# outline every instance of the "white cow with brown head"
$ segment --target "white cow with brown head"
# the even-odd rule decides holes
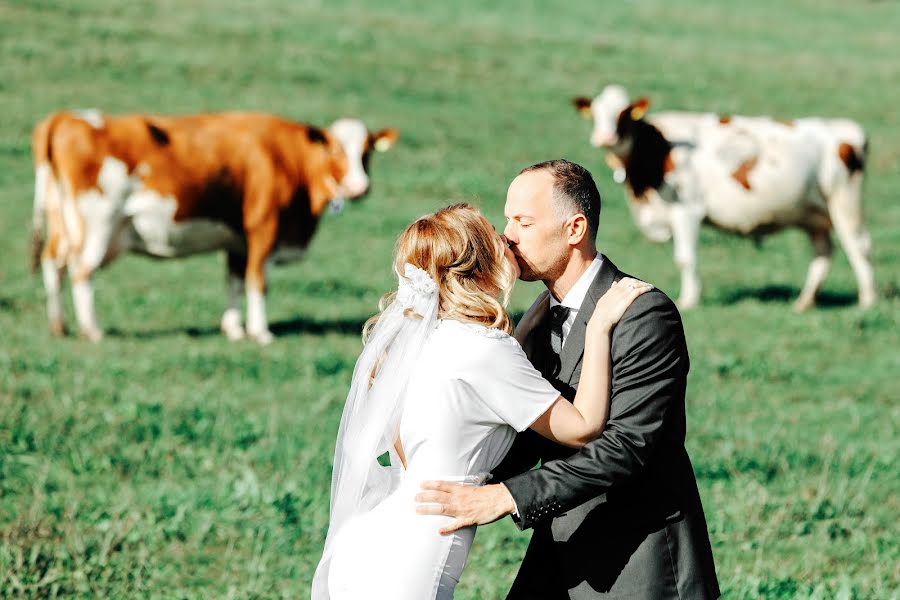
[[[625,183],[629,206],[636,225],[651,241],[673,240],[675,261],[681,271],[680,307],[688,308],[699,303],[701,286],[697,270],[697,244],[700,225],[705,222],[727,232],[759,237],[788,227],[802,228],[809,236],[815,252],[802,290],[794,306],[799,311],[813,306],[816,294],[832,263],[831,230],[837,232],[857,277],[860,306],[870,306],[876,299],[873,270],[870,260],[870,238],[863,221],[861,192],[867,143],[862,126],[850,120],[809,118],[786,121],[765,117],[724,116],[713,113],[670,112],[648,115],[649,102],[645,97],[631,102],[620,86],[610,86],[594,99],[576,98],[573,102],[580,112],[594,121],[591,143],[608,151],[607,162],[618,171],[617,180]]]
[[[387,150],[398,137],[396,130],[386,129],[373,134],[357,119],[341,119],[326,130],[261,113],[219,113],[172,117],[144,115],[108,116],[95,112],[81,113],[59,112],[38,123],[32,136],[36,177],[34,216],[35,265],[41,264],[47,296],[51,331],[60,335],[64,330],[60,295],[61,277],[67,269],[71,277],[79,332],[95,341],[102,336],[94,311],[92,279],[96,270],[126,251],[165,259],[219,250],[227,252],[229,303],[220,323],[223,331],[231,340],[248,336],[264,344],[272,341],[265,310],[267,263],[303,255],[328,204],[361,197],[369,191],[368,160],[371,149]],[[246,330],[242,324],[239,300],[245,292],[247,303]]]

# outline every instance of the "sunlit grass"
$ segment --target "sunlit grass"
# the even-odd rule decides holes
[[[723,590],[728,598],[893,598],[899,586],[897,458],[900,285],[900,115],[890,96],[900,75],[896,51],[900,17],[895,2],[622,3],[417,3],[263,1],[108,3],[87,0],[75,3],[13,1],[0,5],[0,428],[0,597],[305,598],[325,534],[334,435],[360,341],[358,330],[392,282],[389,264],[394,237],[414,217],[454,201],[472,201],[500,227],[506,185],[520,167],[562,155],[592,168],[605,198],[599,245],[618,265],[676,296],[678,281],[669,246],[647,243],[631,223],[623,198],[568,100],[616,81],[651,97],[655,107],[796,116],[810,114],[854,117],[868,127],[873,146],[865,194],[881,302],[867,313],[856,309],[853,274],[839,249],[818,310],[798,316],[790,311],[811,255],[803,234],[789,233],[754,244],[704,230],[699,251],[705,302],[684,317],[692,361],[688,403],[688,447],[698,477]],[[216,330],[225,301],[223,259],[213,255],[163,263],[127,256],[97,276],[97,310],[110,335],[99,345],[47,335],[40,278],[27,272],[31,201],[30,129],[46,112],[67,107],[170,113],[236,108],[264,110],[323,125],[342,115],[361,115],[372,128],[390,125],[402,130],[398,147],[373,159],[373,192],[365,201],[323,221],[305,263],[274,270],[268,311],[279,339],[272,347],[227,343]],[[529,538],[505,521],[480,530],[457,596],[462,599],[503,598]],[[510,309],[520,314],[540,287],[519,284]]]

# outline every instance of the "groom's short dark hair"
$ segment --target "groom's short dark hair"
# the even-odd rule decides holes
[[[599,224],[599,217],[601,209],[601,199],[600,194],[590,172],[579,164],[563,159],[556,159],[535,164],[520,171],[520,175],[529,172],[547,170],[554,179],[553,198],[558,207],[567,211],[569,215],[577,213],[583,214],[587,221],[590,239],[595,242]]]

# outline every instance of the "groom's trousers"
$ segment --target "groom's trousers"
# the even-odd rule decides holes
[[[557,576],[561,568],[554,554],[545,550],[552,548],[549,530],[542,528],[533,531],[532,540],[508,595],[506,600],[570,600],[567,590],[562,587],[562,579]],[[547,538],[540,543],[535,544],[535,537],[543,536]]]

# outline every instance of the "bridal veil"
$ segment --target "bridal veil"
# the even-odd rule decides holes
[[[426,340],[437,325],[439,296],[437,286],[426,271],[407,263],[399,277],[398,291],[377,321],[354,368],[351,386],[344,408],[337,437],[332,478],[330,520],[323,555],[314,575],[311,600],[328,600],[328,572],[336,538],[342,528],[352,518],[368,512],[393,491],[399,466],[382,466],[377,459],[386,452],[393,454],[393,446],[397,436],[406,388],[414,361],[419,357]]]

